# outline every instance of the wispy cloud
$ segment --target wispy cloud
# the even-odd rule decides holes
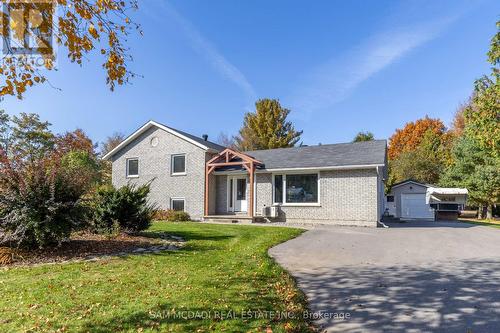
[[[384,31],[373,36],[342,56],[335,57],[326,63],[314,69],[306,78],[295,94],[293,104],[307,115],[316,110],[330,107],[343,100],[361,84],[399,59],[425,43],[435,38],[459,16],[450,16],[437,20],[423,23]]]
[[[162,0],[157,2],[170,18],[174,20],[182,32],[185,34],[189,41],[192,48],[198,53],[205,58],[210,65],[223,76],[241,88],[248,97],[255,98],[256,94],[253,87],[243,73],[234,65],[226,59],[208,39],[203,36],[189,20],[182,15],[170,4],[166,1]]]

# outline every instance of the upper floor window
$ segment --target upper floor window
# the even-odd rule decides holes
[[[171,166],[171,174],[174,175],[182,175],[186,174],[186,155],[184,154],[178,154],[176,155],[172,155]]]
[[[138,177],[139,175],[139,170],[138,159],[136,158],[130,158],[126,160],[126,176],[129,177]]]

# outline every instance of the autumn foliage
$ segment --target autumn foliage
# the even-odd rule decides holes
[[[16,47],[23,41],[27,31],[27,23],[40,31],[35,38],[36,45],[21,45],[26,51],[26,55],[15,54],[12,50],[1,58],[0,71],[0,96],[7,95],[15,95],[20,99],[27,89],[34,85],[46,82],[45,71],[55,70],[55,51],[57,46],[64,48],[67,57],[70,61],[81,65],[83,60],[91,53],[99,54],[103,59],[102,66],[106,73],[106,83],[112,91],[116,86],[126,83],[135,74],[127,69],[127,65],[132,59],[129,53],[129,49],[125,46],[126,38],[133,30],[138,30],[139,26],[130,19],[128,12],[137,8],[137,0],[48,0],[44,1],[36,0],[24,0],[22,1],[10,1],[0,8],[0,18],[4,23],[0,31],[0,35],[4,40],[8,40]],[[30,51],[34,51],[43,61],[36,59],[29,55]],[[28,11],[38,15],[27,15]]]
[[[303,132],[296,130],[292,122],[286,119],[292,110],[282,107],[278,100],[265,98],[258,100],[255,104],[255,112],[249,112],[245,114],[243,125],[239,132],[239,136],[236,137],[236,145],[239,150],[244,151],[293,147],[299,140]]]
[[[388,156],[390,160],[394,160],[398,158],[400,154],[413,151],[420,145],[424,137],[424,135],[428,130],[439,136],[443,135],[446,129],[443,123],[440,119],[433,119],[426,116],[424,118],[416,120],[415,122],[409,122],[401,129],[397,129],[395,133],[389,138]]]

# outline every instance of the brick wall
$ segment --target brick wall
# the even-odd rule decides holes
[[[376,226],[378,220],[379,200],[380,195],[377,190],[378,186],[378,177],[375,169],[347,170],[324,171],[320,172],[320,206],[309,207],[291,206],[281,206],[282,218],[289,222],[308,222],[315,221],[334,224],[368,226]],[[257,196],[256,213],[260,214],[264,205],[272,206],[272,174],[257,174],[256,181]]]
[[[128,183],[143,184],[152,180],[150,197],[150,201],[157,203],[161,209],[170,209],[170,197],[185,197],[185,209],[193,219],[202,219],[204,210],[204,168],[205,162],[210,156],[201,148],[161,129],[152,127],[113,156],[112,184],[116,187],[120,187]],[[186,154],[186,175],[176,176],[171,175],[171,154]],[[139,178],[126,178],[126,158],[139,158]],[[157,147],[152,147],[150,142],[153,137],[157,137],[159,141]]]

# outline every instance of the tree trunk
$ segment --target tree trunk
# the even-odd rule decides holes
[[[483,217],[483,206],[484,205],[480,204],[478,206],[478,212],[477,217],[478,219],[482,219]]]
[[[486,217],[488,219],[492,219],[493,215],[493,213],[492,215],[493,209],[492,204],[488,204],[487,206],[487,210]]]

